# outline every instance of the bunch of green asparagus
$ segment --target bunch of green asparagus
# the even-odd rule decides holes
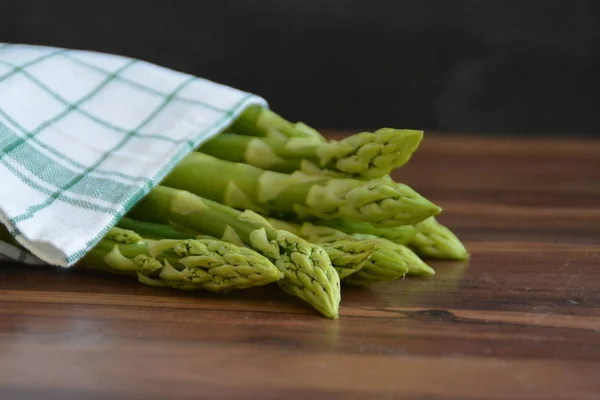
[[[154,286],[191,290],[197,289],[221,292],[263,285],[275,284],[288,293],[301,299],[327,318],[338,319],[342,285],[366,285],[412,276],[434,275],[434,270],[422,260],[427,258],[462,260],[468,258],[468,252],[455,235],[435,219],[442,209],[406,185],[394,181],[389,174],[409,162],[424,136],[422,131],[385,128],[372,132],[359,133],[338,141],[328,140],[317,131],[302,123],[292,123],[267,108],[250,107],[225,132],[215,137],[190,154],[171,171],[168,176],[131,210],[81,262],[85,267],[133,275],[142,283]]]

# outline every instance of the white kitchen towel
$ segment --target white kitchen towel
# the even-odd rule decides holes
[[[102,53],[37,46],[0,43],[0,221],[19,244],[28,250],[31,255],[6,242],[0,242],[0,257],[15,259],[25,263],[47,263],[66,267],[75,264],[141,198],[167,174],[179,161],[200,144],[223,130],[250,105],[268,105],[261,97],[220,84],[139,60]]]

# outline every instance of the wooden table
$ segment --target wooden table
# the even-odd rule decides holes
[[[328,321],[273,288],[243,291],[225,296],[174,292],[142,286],[131,279],[79,272],[6,266],[0,269],[0,400],[27,399],[317,399],[600,399],[600,143],[550,140],[482,139],[428,135],[412,162],[396,176],[445,208],[440,220],[458,232],[473,253],[470,263],[434,262],[438,275],[427,279],[410,279],[374,286],[369,289],[345,288],[340,320]]]

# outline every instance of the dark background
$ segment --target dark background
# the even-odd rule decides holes
[[[321,129],[373,129],[384,126],[485,134],[546,134],[600,136],[598,78],[600,67],[600,1],[596,0],[468,0],[352,1],[348,0],[210,1],[89,1],[0,0],[0,41],[50,45],[108,52],[139,58],[227,84],[264,96],[274,110],[292,120],[302,120]]]

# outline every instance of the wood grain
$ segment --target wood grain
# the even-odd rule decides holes
[[[440,219],[459,233],[473,255],[469,263],[433,262],[438,275],[425,279],[411,279],[376,285],[368,289],[344,288],[340,321],[328,321],[274,288],[251,289],[227,295],[184,293],[145,287],[127,278],[94,273],[5,265],[0,268],[0,399],[163,399],[334,399],[600,399],[600,142],[557,140],[480,139],[459,136],[439,137],[431,133],[409,165],[396,173],[396,178],[411,185],[445,209]]]

